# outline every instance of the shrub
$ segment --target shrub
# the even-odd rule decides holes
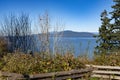
[[[53,56],[46,54],[44,54],[44,58],[43,59],[43,55],[38,54],[34,54],[34,56],[33,56],[29,54],[19,53],[16,53],[12,54],[8,54],[3,57],[2,62],[3,63],[5,64],[3,65],[2,66],[1,70],[11,72],[25,74],[30,74],[45,73],[49,72],[64,71],[68,71],[74,69],[78,69],[85,68],[85,66],[83,62],[80,60],[82,59],[76,58],[71,54],[59,55],[61,54],[51,55]]]
[[[99,65],[103,65],[116,66],[120,66],[120,57],[119,53],[115,54],[110,54],[106,55],[104,54],[100,55],[96,55],[94,58],[93,64]]]
[[[7,41],[4,39],[6,38],[0,37],[0,57],[4,57],[3,56],[8,50],[7,45]]]

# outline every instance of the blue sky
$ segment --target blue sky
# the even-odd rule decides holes
[[[100,17],[101,12],[105,9],[109,11],[111,11],[111,5],[113,5],[113,4],[112,0],[0,0],[0,14],[1,20],[4,15],[9,15],[7,14],[14,13],[19,14],[21,12],[29,13],[30,16],[32,21],[35,22],[35,19],[37,19],[38,15],[43,14],[47,10],[50,16],[51,23],[53,24],[60,21],[60,23],[65,24],[65,30],[70,30],[82,32],[97,32],[101,24]]]

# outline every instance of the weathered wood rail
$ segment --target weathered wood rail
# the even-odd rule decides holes
[[[94,68],[93,69],[91,76],[91,77],[104,78],[112,79],[116,79],[120,80],[120,67],[116,66],[105,66],[91,65],[85,65],[88,67]]]
[[[5,80],[65,80],[70,79],[74,80],[83,78],[83,79],[87,80],[85,79],[90,80],[87,78],[91,77],[104,78],[111,79],[109,80],[114,79],[120,80],[120,67],[116,66],[106,66],[90,65],[85,65],[89,68],[79,70],[63,71],[59,72],[45,73],[39,74],[29,75],[25,75],[13,73],[5,72],[0,72],[0,80],[4,80],[3,78],[7,78]]]
[[[92,71],[92,69],[88,68],[86,69],[77,70],[65,71],[58,72],[46,73],[41,74],[29,75],[25,75],[13,73],[4,72],[0,72],[0,78],[3,78],[2,77],[7,79],[8,80],[27,80],[25,79],[30,80],[60,80],[73,79],[77,79],[90,77],[90,75]],[[1,80],[3,79],[0,79]]]

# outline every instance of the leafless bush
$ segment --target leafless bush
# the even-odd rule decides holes
[[[63,32],[62,32],[64,29],[64,25],[63,25],[60,23],[58,21],[54,27],[53,32],[53,54],[60,53],[61,53],[61,48],[62,48],[61,44],[63,44],[62,41]]]
[[[8,16],[7,15],[2,23],[1,28],[2,26],[1,31],[3,32],[1,32],[6,39],[8,40],[7,43],[7,44],[9,51],[14,52],[12,51],[18,50],[26,52],[30,49],[30,51],[32,47],[31,42],[32,40],[31,37],[32,39],[31,34],[31,25],[29,17],[29,15],[23,13],[19,16],[17,16],[12,14]]]
[[[59,31],[62,31],[64,26],[59,23],[55,23],[57,24],[51,26],[50,18],[48,14],[48,13],[47,11],[44,15],[40,16],[39,17],[38,34],[39,33],[41,34],[39,35],[38,35],[40,43],[40,52],[48,53],[52,52],[54,54],[58,53],[60,46],[62,34],[63,33]],[[53,39],[52,40],[52,41],[49,40]],[[52,45],[52,46],[49,45],[53,44]]]
[[[40,44],[40,51],[42,52],[49,53],[50,51],[50,42],[49,37],[50,33],[49,35],[50,30],[49,32],[50,28],[50,22],[49,18],[48,13],[43,14],[45,15],[39,17],[39,26],[40,32],[39,36]]]

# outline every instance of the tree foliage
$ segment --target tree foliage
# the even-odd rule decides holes
[[[119,51],[120,47],[120,0],[114,0],[115,3],[116,4],[112,6],[113,10],[111,13],[110,11],[110,13],[112,17],[111,17],[113,29],[112,32],[113,32],[112,36],[112,40],[114,49],[114,51]]]
[[[105,9],[101,14],[101,18],[102,24],[100,28],[99,29],[99,35],[97,36],[98,38],[97,42],[100,44],[96,47],[98,53],[105,53],[110,50],[110,41],[111,37],[110,34],[111,30],[110,32],[111,28],[110,30],[110,23],[109,25],[110,20],[107,16],[107,12]]]
[[[101,14],[101,18],[102,24],[100,28],[99,29],[99,35],[97,36],[98,40],[97,39],[98,46],[96,48],[96,53],[101,54],[115,53],[115,52],[119,51],[120,47],[120,0],[113,0],[115,3],[116,4],[112,6],[113,11],[108,14],[108,13],[105,9]],[[107,17],[110,16],[111,16],[111,18]]]

